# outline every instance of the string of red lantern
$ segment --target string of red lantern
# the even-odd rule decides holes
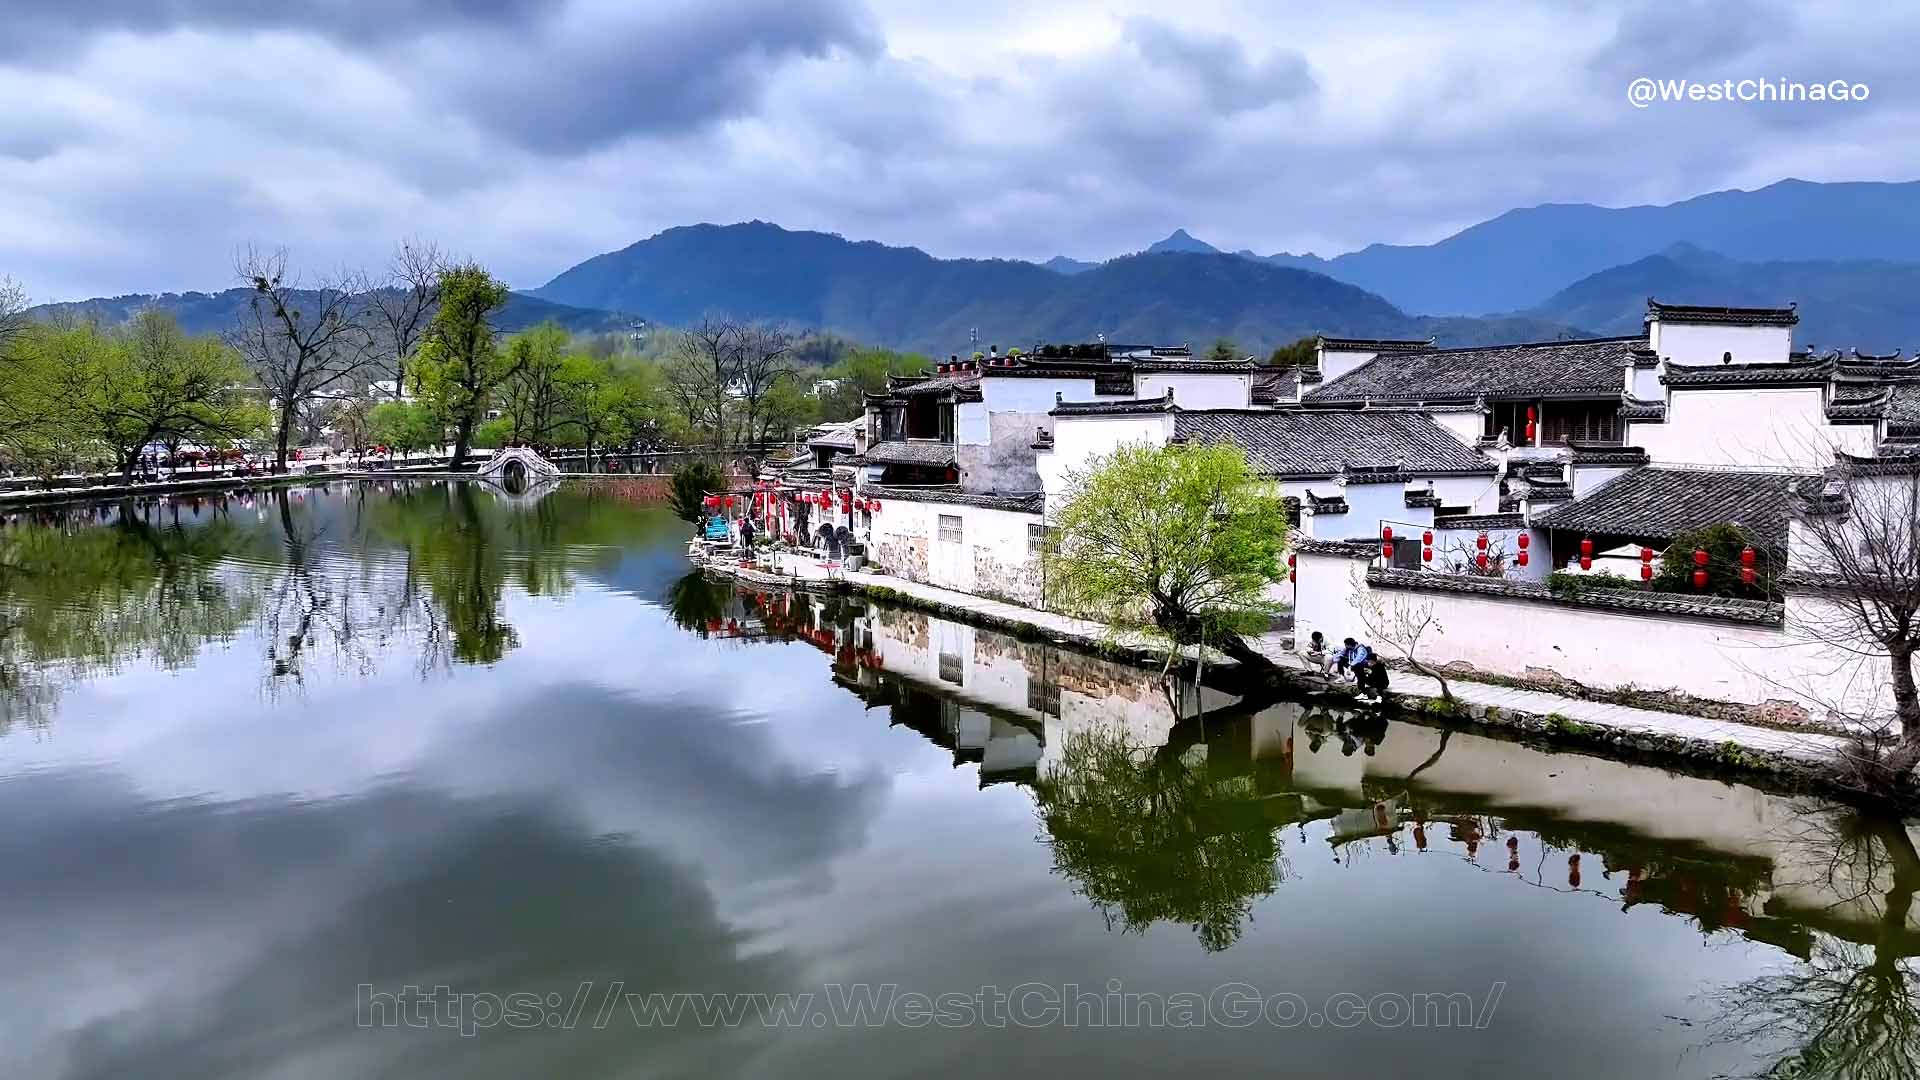
[[[1651,548],[1643,547],[1640,552],[1641,567],[1640,574],[1643,581],[1650,581],[1653,576],[1651,562],[1655,554]]]
[[[1692,575],[1692,581],[1695,588],[1704,588],[1708,580],[1708,574],[1705,568],[1709,560],[1709,554],[1702,548],[1696,548],[1692,555],[1696,568]]]
[[[1594,546],[1590,538],[1582,537],[1579,546],[1579,562],[1582,570],[1590,570],[1592,566]]]

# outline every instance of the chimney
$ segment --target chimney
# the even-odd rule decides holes
[[[870,436],[867,426],[863,425],[854,430],[854,454],[864,454],[868,448]]]

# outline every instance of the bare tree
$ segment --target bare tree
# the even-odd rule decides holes
[[[436,243],[430,241],[406,240],[398,244],[385,278],[368,297],[368,307],[383,360],[395,381],[396,398],[405,394],[407,365],[425,334],[440,300],[442,272],[448,261]]]
[[[345,395],[352,381],[379,363],[362,294],[367,291],[362,276],[344,271],[317,279],[305,289],[287,276],[287,254],[283,248],[268,254],[249,248],[236,259],[236,273],[254,293],[229,338],[267,390],[277,413],[275,469],[285,471],[292,436],[303,410],[316,401]]]
[[[28,297],[24,287],[12,278],[0,277],[0,376],[0,419],[0,432],[13,433],[36,420],[36,411],[21,389],[21,380],[16,372],[9,370],[21,362],[20,354],[31,320],[27,313]]]
[[[1880,680],[1870,677],[1851,700],[1822,702],[1838,717],[1864,734],[1857,763],[1863,780],[1904,785],[1920,760],[1920,688],[1916,687],[1914,660],[1920,649],[1920,458],[1862,459],[1836,454],[1836,465],[1800,495],[1794,527],[1797,561],[1808,568],[1796,575],[1796,583],[1819,602],[1795,605],[1795,633],[1859,668],[1886,666],[1892,709],[1887,715]]]
[[[9,277],[0,277],[0,360],[11,358],[13,346],[25,333],[31,322],[27,312],[29,300],[23,285]]]
[[[781,380],[797,377],[792,366],[794,337],[783,325],[772,323],[742,326],[736,335],[735,384],[740,405],[744,410],[744,421],[740,434],[744,443],[762,442],[762,404],[769,391]]]
[[[666,369],[665,387],[668,396],[686,417],[691,429],[709,429],[714,447],[723,449],[727,444],[727,427],[731,412],[728,400],[740,374],[742,328],[734,321],[709,315],[681,333],[672,359]]]
[[[1432,601],[1424,599],[1416,600],[1409,596],[1395,595],[1390,599],[1361,581],[1356,581],[1349,601],[1374,640],[1376,650],[1382,645],[1391,647],[1416,673],[1432,678],[1438,683],[1442,699],[1451,702],[1455,700],[1445,676],[1437,669],[1427,666],[1417,657],[1421,641],[1429,633],[1439,634],[1444,630],[1435,616]]]

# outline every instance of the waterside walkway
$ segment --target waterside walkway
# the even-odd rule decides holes
[[[1562,731],[1583,729],[1611,741],[1647,749],[1650,742],[1671,750],[1677,742],[1722,751],[1730,744],[1747,752],[1785,757],[1808,763],[1829,763],[1848,746],[1841,736],[1782,730],[1684,714],[1631,707],[1449,677],[1448,686],[1471,718],[1484,721],[1503,716],[1546,717]],[[704,565],[712,572],[763,584],[821,588],[843,588],[898,597],[907,602],[970,621],[1039,634],[1060,642],[1141,655],[1151,652],[1145,639],[1117,632],[1104,624],[874,573],[844,570],[811,556],[784,554],[750,569],[727,557],[710,558]],[[1318,668],[1284,645],[1284,635],[1272,634],[1258,640],[1255,646],[1285,668],[1318,677]],[[1397,669],[1392,676],[1392,692],[1399,698],[1440,699],[1438,680]],[[1208,663],[1232,664],[1224,658],[1209,658]]]

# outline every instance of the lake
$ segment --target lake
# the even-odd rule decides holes
[[[1920,872],[1908,826],[1802,797],[1305,702],[1251,703],[1080,654],[861,600],[742,589],[688,575],[682,522],[587,487],[510,498],[475,484],[397,482],[15,513],[0,528],[0,1071],[6,1077],[408,1077],[1233,1075],[1488,1077],[1915,1076],[1920,1045],[1912,897]]]

